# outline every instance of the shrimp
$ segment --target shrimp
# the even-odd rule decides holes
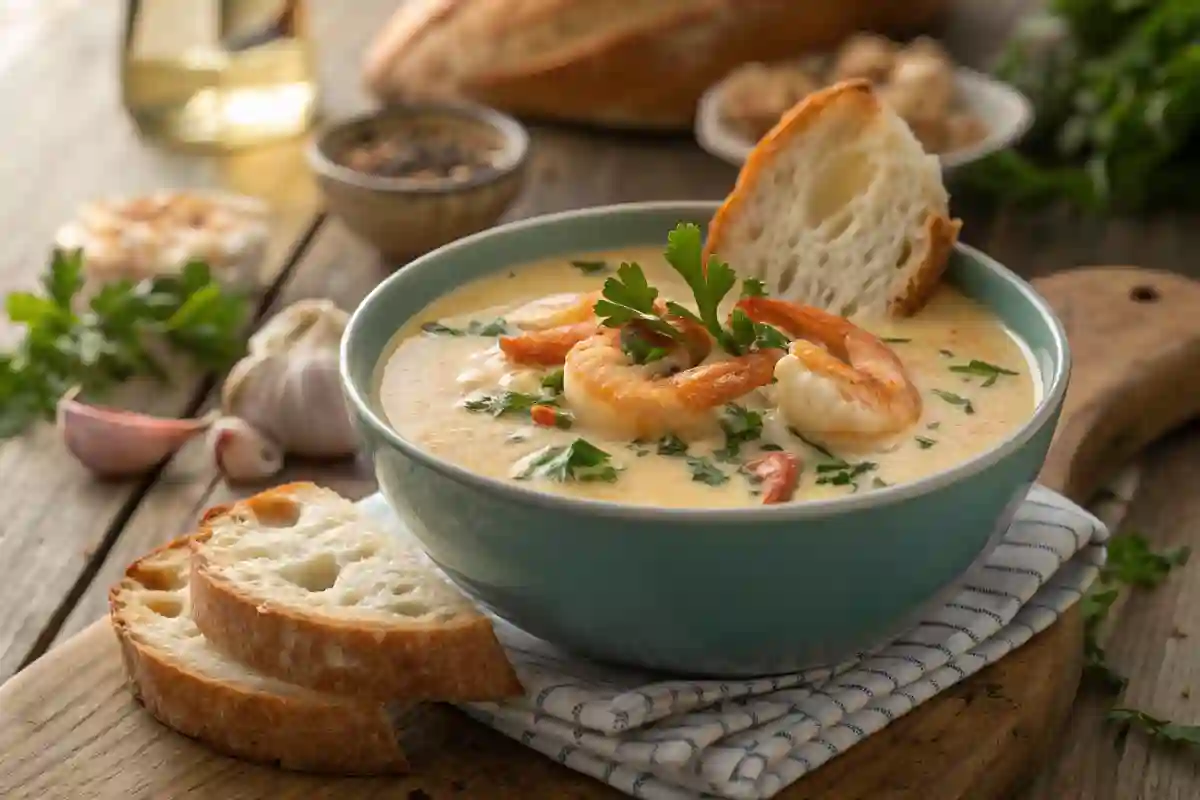
[[[601,297],[600,291],[582,293],[563,293],[548,295],[529,302],[505,314],[506,321],[522,330],[520,335],[499,337],[499,348],[512,363],[539,366],[554,366],[561,365],[571,347],[595,334],[601,325],[593,307]]]
[[[580,296],[591,318],[553,326],[529,329],[519,335],[499,337],[499,348],[512,363],[541,366],[557,366],[563,364],[569,351],[576,345],[599,332],[602,326],[594,311],[595,302],[602,295],[596,292]],[[684,325],[675,317],[668,314],[665,301],[660,300],[655,303],[655,309],[669,320],[674,320],[683,337],[683,342],[694,363],[701,361],[711,352],[712,340],[703,328],[690,322]],[[668,346],[672,343],[669,338],[632,323],[630,329],[657,346]],[[561,310],[554,315],[559,319],[568,319],[577,315],[582,305],[569,313]],[[529,308],[540,302],[539,299],[521,308]]]
[[[594,309],[596,302],[602,298],[599,290],[581,293],[559,293],[538,298],[506,313],[504,317],[507,322],[524,331],[540,331],[595,320],[596,316]]]
[[[569,351],[576,345],[596,334],[600,327],[598,320],[573,323],[545,329],[529,331],[515,336],[501,336],[498,341],[500,349],[511,363],[544,366],[555,366],[563,364]]]
[[[819,309],[770,298],[755,297],[742,300],[738,305],[752,320],[777,326],[798,339],[791,343],[788,354],[774,364],[779,411],[792,427],[821,440],[854,445],[871,444],[899,433],[918,421],[922,412],[922,399],[899,357],[881,340],[841,317]]]
[[[632,363],[620,345],[621,330],[605,329],[570,349],[564,367],[564,397],[578,422],[617,439],[656,439],[668,434],[691,436],[708,432],[716,423],[714,409],[770,382],[776,360],[783,356],[781,351],[762,351],[730,359],[701,364],[687,346],[677,347],[671,357],[643,365]],[[675,357],[680,350],[687,355],[688,367],[672,374],[669,369],[679,364]],[[680,319],[681,329],[686,330],[688,325]]]

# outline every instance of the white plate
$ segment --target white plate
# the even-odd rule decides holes
[[[956,70],[956,88],[966,108],[983,122],[988,132],[985,138],[971,146],[938,155],[944,171],[954,169],[1016,144],[1030,128],[1034,114],[1032,105],[1026,96],[1010,85],[979,72],[961,67]],[[707,90],[699,102],[695,122],[695,136],[700,146],[711,154],[737,166],[744,162],[755,143],[729,127],[720,117],[718,101],[723,82],[719,82]]]

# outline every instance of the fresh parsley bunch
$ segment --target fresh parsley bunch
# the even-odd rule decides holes
[[[1001,199],[1034,204],[1060,199],[1083,209],[1138,212],[1164,206],[1200,206],[1200,3],[1195,0],[1052,0],[1050,22],[1060,24],[1067,34],[1051,44],[1020,36],[1010,46],[996,73],[1028,94],[1036,107],[1035,123],[1018,150],[1003,151],[961,172],[965,185]]]
[[[728,328],[719,319],[720,304],[737,283],[737,275],[728,264],[713,255],[705,265],[700,228],[695,224],[679,223],[669,234],[665,257],[673,269],[682,276],[692,290],[698,313],[672,301],[665,302],[666,315],[687,319],[704,327],[724,350],[736,356],[758,349],[787,347],[789,339],[775,327],[753,321],[740,309],[733,310]],[[657,304],[658,290],[649,284],[639,264],[623,263],[618,268],[617,275],[606,280],[601,298],[594,308],[604,325],[615,328],[630,327],[635,333],[622,336],[623,349],[638,363],[648,363],[666,355],[666,349],[655,345],[636,333],[640,329],[672,341],[682,341],[683,334],[668,322]],[[765,293],[761,281],[749,279],[743,282],[743,296],[758,296]]]
[[[138,375],[165,380],[167,372],[154,356],[165,346],[171,351],[187,355],[203,369],[223,369],[242,355],[248,304],[245,298],[224,292],[203,262],[193,261],[176,274],[137,282],[122,280],[103,284],[82,310],[76,298],[84,283],[82,252],[55,251],[41,282],[41,292],[18,292],[8,295],[5,308],[11,321],[25,327],[25,337],[12,351],[0,354],[0,439],[18,435],[38,418],[53,418],[58,399],[71,387],[80,386],[85,393],[99,393]]]

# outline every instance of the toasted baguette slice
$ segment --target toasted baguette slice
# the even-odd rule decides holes
[[[809,95],[789,111],[755,147],[741,169],[735,187],[712,220],[705,250],[728,262],[741,275],[761,278],[775,295],[847,316],[908,316],[921,309],[939,283],[962,223],[948,216],[948,199],[937,156],[926,154],[906,123],[879,99],[866,81],[845,81]]]
[[[478,701],[518,695],[524,691],[486,617],[430,565],[422,552],[377,527],[354,503],[311,483],[293,483],[263,492],[209,519],[192,543],[192,586],[195,619],[202,633],[241,661],[274,676],[318,690],[385,700]]]
[[[277,764],[287,769],[344,774],[394,774],[406,771],[408,764],[382,705],[357,703],[336,695],[324,694],[267,677],[228,658],[202,636],[190,616],[188,583],[190,555],[187,539],[178,539],[130,564],[123,579],[109,592],[110,616],[135,696],[160,722],[181,733],[199,739],[217,750],[247,760]]]

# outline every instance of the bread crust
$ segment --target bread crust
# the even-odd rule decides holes
[[[890,298],[888,312],[893,317],[912,316],[922,309],[935,292],[942,279],[963,221],[932,213],[927,217],[925,225],[925,249],[921,252],[914,252],[912,256],[919,264],[903,289]]]
[[[720,253],[725,240],[740,223],[746,205],[763,176],[769,171],[776,157],[806,133],[833,105],[850,104],[854,112],[867,119],[884,111],[881,102],[867,80],[850,80],[834,84],[809,95],[781,117],[778,122],[752,149],[738,174],[735,185],[711,220],[703,251],[705,262],[713,253]],[[900,271],[905,271],[917,263],[905,285],[892,292],[888,301],[888,315],[896,317],[910,316],[922,309],[940,283],[962,224],[961,220],[931,211],[924,223],[925,247],[914,250]]]
[[[398,743],[391,720],[382,706],[351,702],[334,694],[290,697],[233,685],[198,673],[138,637],[135,623],[127,617],[126,582],[115,585],[109,592],[110,619],[120,647],[133,694],[152,715],[169,728],[201,741],[218,751],[244,760],[270,764],[295,771],[349,775],[401,774],[409,770],[408,762]],[[130,565],[125,576],[140,584],[153,583],[153,568],[144,566],[166,550],[188,550],[188,536],[164,545]]]
[[[211,535],[211,527],[227,510],[208,516],[200,533],[191,542],[193,618],[204,635],[238,660],[274,677],[313,689],[377,701],[404,701],[436,700],[454,702],[493,700],[522,695],[524,690],[494,632],[491,622],[485,616],[423,628],[406,628],[360,620],[341,620],[257,598],[215,571],[206,554],[205,543]],[[276,487],[234,505],[230,510],[278,507],[281,500],[315,487],[307,482]]]
[[[946,0],[914,0],[902,4],[887,0],[799,3],[794,0],[699,0],[687,5],[657,0],[637,0],[640,12],[649,12],[639,25],[596,38],[593,25],[568,25],[549,53],[530,46],[513,64],[499,64],[489,59],[474,69],[455,69],[451,49],[474,50],[505,38],[519,37],[533,25],[594,14],[599,21],[613,16],[613,0],[412,0],[399,10],[372,45],[363,64],[367,89],[386,102],[428,94],[465,97],[534,118],[635,128],[683,129],[690,126],[700,94],[738,65],[754,60],[771,61],[830,46],[863,27],[904,35],[927,27],[946,7]],[[444,39],[428,48],[419,47],[437,32]]]

